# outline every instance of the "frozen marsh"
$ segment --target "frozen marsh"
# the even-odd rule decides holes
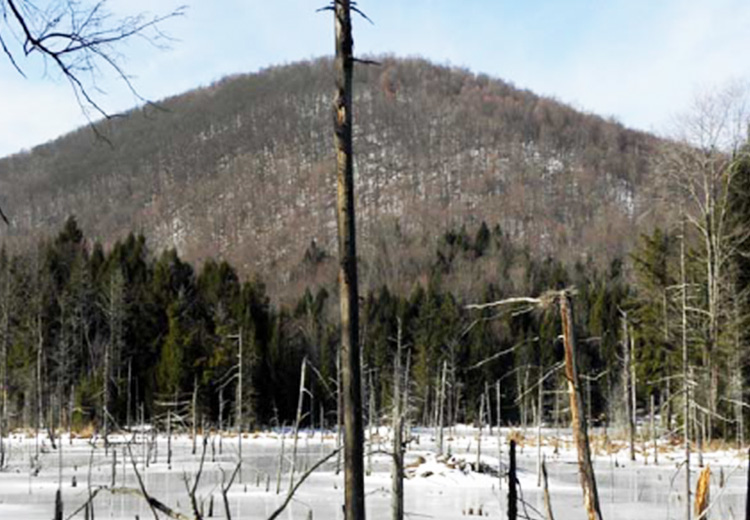
[[[7,470],[0,473],[0,519],[48,520],[53,517],[56,491],[61,482],[65,519],[87,501],[89,478],[92,487],[139,488],[126,444],[133,436],[112,436],[107,456],[101,440],[62,438],[62,458],[46,436],[39,439],[40,460],[34,461],[38,440],[18,433],[6,441],[11,454]],[[475,473],[470,466],[477,460],[476,429],[459,426],[445,435],[450,457],[435,458],[432,430],[416,429],[413,434],[420,440],[412,443],[407,453],[407,478],[405,484],[405,511],[410,518],[451,519],[466,516],[505,518],[507,483],[488,473]],[[640,445],[636,463],[630,461],[623,443],[606,445],[595,438],[593,443],[594,463],[604,519],[668,520],[684,518],[684,469],[681,446],[660,445],[659,465],[653,463],[652,446]],[[227,495],[233,519],[249,520],[266,519],[283,501],[289,488],[289,457],[285,457],[281,479],[277,482],[282,437],[278,432],[260,432],[243,437],[243,468]],[[160,435],[147,468],[145,436],[137,435],[130,449],[149,494],[191,518],[191,507],[184,476],[193,479],[200,462],[201,440],[194,456],[191,437],[185,434],[173,437],[171,470],[167,463],[167,437]],[[585,519],[574,449],[569,437],[557,438],[553,429],[543,433],[542,451],[547,463],[552,506],[557,519]],[[336,474],[335,456],[305,481],[280,519],[343,519],[343,472]],[[711,466],[711,518],[740,518],[744,509],[746,482],[746,456],[734,448],[704,454],[704,463]],[[208,437],[204,468],[196,495],[203,504],[203,514],[209,519],[211,495],[213,499],[213,518],[225,518],[221,493],[222,471],[228,481],[237,460],[237,437]],[[502,429],[502,461],[507,464],[507,442],[509,434],[520,440],[517,456],[522,497],[518,510],[532,518],[544,518],[541,488],[537,487],[537,450],[533,433],[524,439],[519,430]],[[367,460],[370,471],[366,478],[368,518],[377,519],[390,517],[390,464],[388,456],[379,452]],[[101,491],[94,500],[96,519],[145,519],[154,517],[142,497]],[[336,447],[334,433],[304,431],[299,439],[296,478]],[[482,463],[494,468],[498,465],[497,431],[491,435],[485,430],[482,440]],[[381,434],[373,443],[373,451],[386,451],[390,445],[387,431],[381,428]],[[698,481],[697,457],[693,457],[692,482]],[[291,454],[291,435],[287,433],[284,439],[286,454]],[[72,518],[85,518],[82,511]]]

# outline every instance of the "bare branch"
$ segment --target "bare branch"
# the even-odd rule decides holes
[[[111,70],[139,101],[146,102],[133,86],[130,78],[115,59],[113,44],[127,41],[137,36],[157,46],[160,40],[170,40],[158,27],[166,20],[184,15],[187,7],[181,6],[165,15],[150,17],[141,15],[110,21],[112,17],[104,8],[106,1],[99,1],[91,8],[81,8],[77,2],[69,1],[51,4],[47,10],[35,9],[30,12],[28,3],[15,0],[6,0],[11,14],[5,18],[15,22],[20,30],[21,50],[25,56],[36,53],[51,61],[70,84],[85,116],[89,118],[87,106],[106,119],[112,117],[91,94],[99,90],[94,79],[100,72],[100,65]],[[4,40],[0,40],[4,52],[19,73],[24,74],[13,53]],[[85,84],[81,78],[85,75],[90,78],[91,86]]]
[[[298,488],[304,483],[306,479],[320,467],[338,453],[343,448],[337,448],[324,457],[319,460],[303,474],[290,491],[284,501],[268,518],[268,520],[274,520],[280,516],[292,499]]]

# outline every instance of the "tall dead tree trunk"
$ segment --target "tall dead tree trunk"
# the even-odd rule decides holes
[[[480,396],[480,401],[478,419],[477,453],[476,465],[475,472],[481,472],[481,447],[482,441],[483,419],[485,404],[485,395],[483,392]]]
[[[543,367],[539,367],[538,391],[537,414],[537,487],[541,487],[542,481],[542,429],[543,409],[544,395],[543,390],[544,380]]]
[[[367,456],[367,464],[366,475],[371,475],[372,471],[372,464],[373,442],[375,438],[375,431],[374,427],[375,421],[375,397],[373,387],[372,369],[367,371],[368,390],[366,393],[368,401],[368,426],[369,434]]]
[[[403,427],[404,421],[402,409],[402,399],[401,382],[403,377],[401,365],[402,351],[402,324],[400,319],[398,320],[397,351],[394,366],[393,411],[393,455],[392,478],[392,491],[391,502],[392,520],[404,520],[404,497],[403,474],[404,456]]]
[[[577,448],[579,471],[584,497],[584,502],[589,520],[602,520],[595,477],[592,463],[588,438],[586,417],[584,411],[582,397],[578,381],[575,352],[575,338],[573,312],[569,294],[563,291],[559,297],[564,343],[566,376],[568,383],[568,389],[573,432]]]
[[[236,417],[238,441],[238,471],[239,483],[242,483],[242,441],[243,399],[244,395],[243,390],[243,375],[244,371],[243,360],[243,331],[241,327],[237,336],[238,342],[238,382],[236,400]]]
[[[10,305],[9,273],[6,268],[3,273],[3,283],[4,287],[2,315],[2,351],[0,359],[0,385],[2,385],[2,414],[0,417],[0,470],[5,467],[7,458],[6,454],[5,439],[8,428],[8,354],[10,327],[9,325]]]
[[[625,407],[629,446],[629,455],[631,461],[635,461],[635,429],[633,403],[631,396],[632,377],[631,362],[631,346],[627,313],[622,312],[622,330],[623,368],[622,372],[623,396]]]
[[[682,321],[682,347],[684,414],[683,420],[685,448],[686,484],[685,492],[686,514],[686,520],[690,520],[691,516],[690,493],[690,401],[690,393],[687,336],[687,291],[685,261],[685,228],[683,219],[681,242],[680,269],[681,273]]]
[[[496,382],[496,409],[497,431],[498,459],[498,489],[502,490],[502,443],[501,420],[501,397],[500,378]]]
[[[438,453],[443,455],[444,449],[444,409],[446,397],[446,384],[447,362],[443,360],[442,375],[440,385],[438,411],[438,422],[437,426],[438,432]]]
[[[350,0],[334,0],[335,36],[336,56],[335,60],[336,92],[334,104],[334,136],[337,159],[337,211],[339,258],[339,275],[341,322],[342,381],[345,435],[345,500],[344,511],[346,520],[360,520],[365,518],[363,442],[361,391],[361,379],[359,361],[359,310],[356,247],[356,236],[354,194],[354,175],[352,133],[352,85],[354,63]]]
[[[35,453],[36,461],[38,462],[40,453],[39,448],[39,433],[44,421],[43,418],[44,414],[43,405],[43,380],[42,373],[43,353],[44,337],[43,333],[41,311],[36,321],[37,325],[37,338],[38,344],[37,349],[36,372],[36,391],[37,404],[35,442]]]
[[[653,393],[650,396],[650,417],[651,435],[653,444],[654,456],[654,464],[658,466],[658,445],[656,432],[655,413],[655,399]]]
[[[508,489],[508,502],[507,504],[508,520],[517,520],[517,487],[516,464],[516,440],[510,440],[509,457]]]
[[[191,405],[192,419],[192,455],[196,455],[197,435],[197,403],[198,387],[197,374],[194,378],[193,392]]]
[[[304,396],[306,389],[305,385],[307,358],[305,357],[302,362],[301,368],[299,392],[298,397],[298,403],[294,428],[293,435],[293,446],[289,480],[289,493],[294,487],[294,479],[296,468],[296,463],[299,429],[302,418],[302,414],[304,401]]]

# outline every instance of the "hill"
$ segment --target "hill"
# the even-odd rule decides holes
[[[293,292],[306,280],[334,277],[329,260],[336,250],[334,209],[335,193],[331,114],[333,91],[332,60],[321,58],[223,79],[215,84],[164,100],[158,109],[146,107],[97,125],[111,146],[84,128],[26,152],[0,159],[0,202],[14,222],[4,233],[9,243],[20,246],[59,229],[67,216],[74,214],[87,234],[109,244],[133,229],[145,233],[153,249],[174,247],[187,259],[197,263],[210,256],[227,259],[245,274],[259,273],[278,294]],[[583,113],[500,80],[420,60],[385,57],[380,66],[358,67],[355,82],[355,144],[360,246],[364,262],[364,283],[373,286],[386,281],[393,285],[413,283],[433,256],[435,239],[447,229],[476,228],[482,220],[536,255],[554,255],[566,262],[589,261],[606,262],[629,251],[639,227],[649,223],[637,219],[650,205],[653,182],[649,158],[658,142],[653,136],[628,129],[613,121]]]

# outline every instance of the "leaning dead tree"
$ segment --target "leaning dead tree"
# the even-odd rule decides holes
[[[513,305],[525,306],[522,311],[530,311],[536,308],[548,308],[555,304],[559,306],[562,324],[565,360],[565,371],[568,387],[572,426],[578,457],[579,475],[584,497],[584,502],[589,520],[601,520],[602,518],[588,437],[588,429],[583,398],[578,378],[576,362],[576,341],[574,327],[574,318],[571,298],[573,291],[569,289],[561,291],[550,291],[538,298],[520,297],[507,299],[489,303],[468,305],[467,309],[482,309]]]
[[[602,516],[599,503],[595,476],[591,458],[590,447],[588,439],[587,424],[583,400],[578,379],[575,357],[575,337],[573,313],[569,292],[560,292],[559,301],[562,322],[565,356],[566,378],[568,382],[568,389],[573,430],[578,454],[579,473],[584,495],[584,501],[589,520],[601,520]]]

